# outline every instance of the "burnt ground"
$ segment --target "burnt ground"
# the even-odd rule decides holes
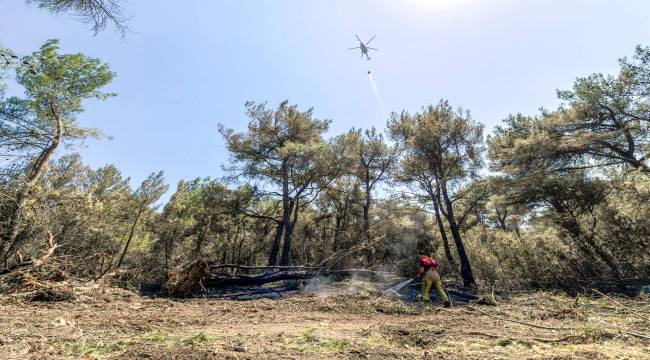
[[[634,299],[570,297],[551,293],[532,293],[512,295],[507,299],[495,298],[497,305],[472,304],[445,309],[433,304],[406,304],[399,300],[386,298],[369,286],[341,289],[313,294],[301,294],[278,300],[239,301],[207,299],[174,300],[145,298],[125,290],[93,285],[77,294],[73,300],[56,302],[34,302],[8,295],[0,296],[0,359],[68,359],[72,358],[143,359],[410,359],[650,359],[650,312],[650,298],[646,296]]]

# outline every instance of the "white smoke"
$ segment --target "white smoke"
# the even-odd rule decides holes
[[[342,280],[331,277],[322,276],[313,278],[306,282],[302,288],[301,293],[312,296],[324,298],[329,296],[352,295],[366,295],[373,291],[378,291],[379,287],[383,288],[383,284],[376,284],[363,279],[356,274],[352,274],[349,278]]]

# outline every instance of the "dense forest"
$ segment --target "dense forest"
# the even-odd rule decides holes
[[[87,128],[78,118],[89,99],[103,99],[109,107],[112,94],[101,91],[114,77],[107,63],[81,54],[62,54],[55,39],[29,55],[15,54],[9,49],[1,49],[3,79],[20,85],[23,96],[9,96],[0,91],[0,209],[1,215],[0,261],[6,271],[47,251],[48,232],[58,247],[57,252],[80,277],[97,278],[110,274],[139,281],[161,279],[180,264],[202,257],[223,264],[258,265],[323,265],[411,272],[415,249],[426,248],[440,260],[443,276],[460,279],[466,287],[573,289],[599,281],[617,282],[650,276],[650,67],[650,48],[639,46],[631,58],[621,58],[618,74],[594,74],[576,79],[572,89],[556,92],[563,103],[555,109],[542,109],[536,114],[521,114],[515,109],[490,133],[464,109],[443,99],[423,106],[419,112],[393,111],[384,129],[352,129],[342,134],[329,134],[330,119],[318,119],[313,108],[285,101],[281,103],[249,102],[242,109],[249,121],[246,130],[240,132],[220,125],[214,136],[222,136],[230,158],[222,177],[190,179],[177,183],[169,201],[162,205],[159,198],[169,190],[162,172],[152,174],[137,187],[112,164],[97,168],[86,166],[73,148],[89,137],[104,137],[100,129]]]

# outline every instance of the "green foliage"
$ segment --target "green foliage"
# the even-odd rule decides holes
[[[63,343],[62,350],[63,354],[70,356],[83,356],[95,358],[102,358],[116,353],[120,353],[126,351],[130,347],[136,344],[136,342],[131,340],[104,341],[100,340],[96,341],[92,340],[82,340]]]
[[[305,329],[298,339],[294,342],[285,340],[285,344],[289,348],[298,350],[304,353],[335,353],[343,351],[347,349],[351,346],[351,343],[345,340],[330,338],[322,338],[317,335],[318,329],[311,327],[306,329]]]
[[[422,175],[428,175],[440,181],[446,181],[450,189],[461,185],[465,179],[475,177],[482,164],[482,159],[481,155],[484,149],[482,143],[483,125],[473,121],[468,112],[461,108],[456,112],[447,101],[441,100],[436,106],[429,105],[420,112],[412,115],[406,112],[399,114],[393,113],[388,124],[389,131],[393,139],[400,142],[406,154],[402,160],[401,170],[396,175],[397,179],[405,182],[418,181]]]
[[[390,338],[385,336],[379,331],[368,330],[363,332],[364,338],[363,345],[370,348],[383,347],[389,346],[392,342]]]
[[[97,131],[93,129],[84,129],[76,126],[76,116],[83,112],[82,101],[89,98],[105,99],[115,94],[100,92],[98,89],[111,82],[114,76],[106,64],[102,64],[100,60],[88,57],[81,54],[63,55],[58,54],[58,40],[48,40],[39,51],[25,58],[23,64],[16,69],[16,81],[25,88],[25,96],[24,100],[13,99],[14,103],[19,114],[32,115],[36,118],[38,124],[49,127],[56,122],[52,113],[56,112],[63,122],[65,135],[71,138],[82,138],[89,135],[97,136]]]
[[[309,168],[300,168],[310,164],[315,165],[311,161],[325,145],[321,136],[328,129],[330,121],[324,120],[312,119],[312,109],[305,111],[299,111],[296,105],[289,105],[288,101],[283,101],[276,110],[267,109],[265,104],[258,104],[251,102],[246,103],[247,113],[250,120],[247,133],[237,133],[220,125],[220,131],[226,140],[227,147],[231,154],[233,163],[241,165],[239,174],[249,178],[278,183],[282,183],[282,170],[283,164],[290,167],[299,174],[307,175]],[[301,185],[297,180],[293,187],[297,187]]]
[[[29,159],[38,155],[53,142],[61,121],[62,140],[69,144],[89,136],[97,137],[101,134],[95,129],[78,127],[77,116],[84,111],[83,101],[90,98],[104,99],[115,95],[98,90],[111,82],[114,76],[107,65],[96,59],[80,54],[59,54],[58,40],[48,40],[38,51],[29,56],[22,58],[16,69],[16,81],[24,90],[24,97],[0,97],[0,148],[11,157],[17,159]]]
[[[505,126],[497,127],[489,141],[494,169],[501,171],[555,171],[597,167],[632,168],[646,173],[650,171],[648,164],[648,155],[650,136],[650,112],[647,74],[650,68],[650,49],[639,47],[632,61],[621,59],[621,70],[617,76],[595,74],[576,80],[572,90],[558,92],[558,97],[566,102],[555,111],[545,111],[538,117],[529,117],[519,114],[505,119]]]
[[[542,219],[547,226],[554,226],[562,230],[558,235],[561,244],[568,245],[572,253],[563,252],[553,255],[563,261],[574,261],[566,270],[575,279],[620,278],[625,274],[636,277],[648,270],[647,263],[633,253],[647,255],[647,229],[636,222],[633,226],[631,219],[644,212],[642,189],[647,182],[650,112],[648,105],[648,84],[644,74],[648,73],[648,48],[638,48],[633,60],[621,59],[621,70],[617,76],[606,76],[599,74],[577,79],[572,90],[559,92],[559,97],[566,102],[555,111],[545,111],[538,117],[518,115],[508,117],[488,140],[492,170],[503,173],[508,190],[500,193],[506,194],[511,206],[527,206],[534,218]],[[632,212],[624,208],[641,210]]]
[[[305,329],[301,335],[300,338],[301,341],[307,343],[312,343],[318,341],[318,338],[317,333],[318,329],[316,328],[311,327],[306,329]]]
[[[611,336],[602,325],[591,321],[586,322],[576,326],[576,333],[577,333],[587,339],[594,342],[601,341],[609,336]]]
[[[192,347],[196,347],[210,340],[209,339],[208,337],[204,332],[200,332],[183,339],[183,343]]]
[[[169,341],[169,335],[159,330],[155,330],[147,333],[142,336],[143,340],[151,342],[157,345],[163,345]]]

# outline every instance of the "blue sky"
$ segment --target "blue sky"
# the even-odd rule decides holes
[[[239,130],[246,129],[245,101],[267,101],[274,106],[285,98],[305,108],[314,106],[316,117],[332,119],[331,136],[355,127],[384,126],[390,111],[414,110],[445,97],[453,104],[471,110],[474,118],[490,129],[510,113],[535,113],[540,106],[556,106],[555,89],[569,88],[575,77],[597,72],[615,72],[617,58],[632,54],[636,44],[650,45],[650,2],[642,1],[393,0],[309,0],[265,0],[177,1],[132,0],[125,5],[132,17],[129,24],[133,31],[123,38],[109,29],[95,37],[85,25],[66,15],[55,16],[16,0],[0,0],[0,44],[24,55],[36,49],[47,39],[59,38],[64,52],[81,52],[107,62],[118,76],[107,89],[120,95],[105,102],[89,102],[80,124],[101,129],[114,140],[88,141],[80,151],[86,163],[97,167],[111,162],[137,184],[151,172],[163,169],[173,189],[178,180],[206,176],[219,177],[228,156],[216,127],[219,122]],[[345,50],[356,45],[354,33],[365,39],[377,34],[372,46],[379,48],[370,62],[360,59],[359,53]],[[377,103],[366,71],[372,70],[384,104]]]

